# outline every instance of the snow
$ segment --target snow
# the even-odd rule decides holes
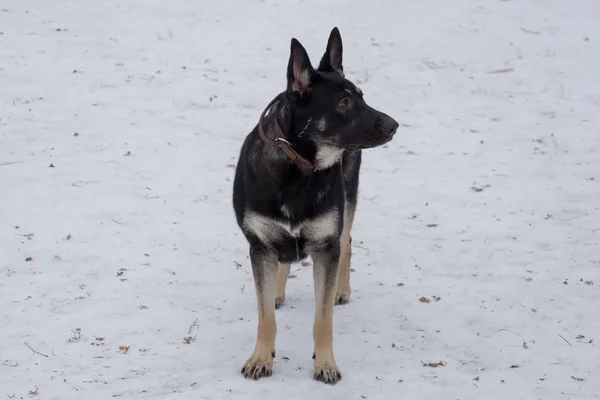
[[[258,399],[599,399],[600,209],[600,79],[600,3],[594,0],[561,3],[549,0],[476,2],[472,0],[404,2],[383,0],[369,2],[267,1],[46,1],[2,0],[0,14],[0,396],[18,399]],[[293,265],[286,305],[278,311],[277,357],[272,378],[248,382],[238,372],[255,345],[256,305],[246,243],[235,223],[231,202],[233,168],[242,142],[269,101],[284,88],[290,38],[297,36],[317,64],[333,25],[343,34],[345,74],[363,90],[368,102],[403,123],[398,134],[386,147],[365,151],[355,226],[351,303],[335,308],[333,349],[344,380],[332,387],[312,380],[312,268]],[[446,366],[423,367],[443,360]]]

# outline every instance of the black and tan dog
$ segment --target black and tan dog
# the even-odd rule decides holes
[[[342,304],[348,302],[350,295],[351,230],[357,199],[361,149],[372,148],[390,142],[399,124],[387,115],[368,106],[364,101],[362,91],[344,77],[342,62],[342,42],[338,28],[333,28],[318,69],[313,68],[305,49],[296,39],[292,39],[287,75],[287,90],[279,95],[266,107],[253,131],[247,136],[240,153],[233,190],[233,203],[238,223],[248,242],[258,304],[258,329],[255,350],[242,369],[242,374],[248,378],[258,379],[272,374],[276,332],[275,311],[285,300],[285,287],[292,262],[296,262],[310,255],[313,259],[315,300],[314,339],[314,378],[323,382],[334,383],[342,378],[333,355],[332,319],[334,303]]]

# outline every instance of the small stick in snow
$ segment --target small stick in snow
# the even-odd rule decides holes
[[[38,386],[36,386],[34,390],[30,390],[28,394],[29,394],[30,397],[33,397],[38,395],[39,391]]]
[[[198,319],[195,319],[191,326],[190,326],[188,331],[188,335],[191,335],[192,330],[194,327],[198,327]]]
[[[24,342],[24,343],[32,352],[43,356],[47,358],[49,358],[49,356],[45,354],[39,352],[35,350],[26,342]]]
[[[567,340],[560,334],[559,335],[568,345],[572,347],[572,344]]]
[[[357,245],[359,244],[355,244],[352,246],[359,248],[360,248],[366,251],[366,255],[369,256],[370,254],[370,250],[367,248],[363,246]]]
[[[488,73],[492,74],[505,73],[512,72],[515,70],[512,68],[502,68],[504,69],[500,69],[489,71]]]
[[[520,337],[522,337],[522,335],[518,333],[517,333],[505,328],[502,328],[497,331],[506,331],[510,333],[514,334]]]
[[[539,35],[540,34],[542,33],[539,31],[530,30],[525,28],[521,28],[522,31],[526,33]]]
[[[2,363],[2,365],[9,367],[17,367],[18,365],[18,364],[16,361],[15,364]]]

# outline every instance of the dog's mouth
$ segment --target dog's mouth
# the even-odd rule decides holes
[[[345,150],[354,151],[360,150],[366,148],[366,146],[362,145],[346,145],[344,146]]]
[[[318,143],[325,145],[349,151],[355,151],[373,148],[384,145],[389,142],[393,139],[393,134],[388,136],[382,136],[366,138],[365,142],[359,143],[341,143],[334,141],[321,141]]]
[[[354,151],[372,148],[380,146],[385,144],[391,141],[393,137],[394,136],[389,136],[376,141],[370,143],[356,144],[344,144],[343,148],[349,151]]]

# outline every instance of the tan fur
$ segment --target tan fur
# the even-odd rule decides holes
[[[326,286],[325,277],[322,276],[323,270],[314,266],[313,270],[315,290],[315,315],[313,328],[314,348],[314,378],[320,380],[327,382],[336,382],[341,378],[341,374],[335,360],[333,352],[333,315],[335,300],[335,289],[337,281],[337,273],[330,287]]]
[[[255,379],[264,376],[270,376],[272,372],[273,357],[275,342],[276,330],[275,313],[266,314],[259,312],[259,319],[257,335],[257,340],[254,351],[249,359],[245,363],[243,367],[245,377],[253,378]]]
[[[278,268],[277,279],[277,295],[275,305],[276,309],[282,306],[285,301],[286,296],[285,294],[286,284],[289,276],[291,264],[279,264]]]
[[[344,222],[342,234],[340,240],[340,246],[341,248],[339,266],[339,275],[336,293],[336,304],[344,304],[348,302],[351,294],[350,279],[350,275],[351,255],[352,253],[350,239],[351,231],[355,212],[354,208],[347,203],[344,218]]]
[[[275,313],[275,301],[277,286],[277,275],[276,264],[272,265],[263,265],[264,276],[262,281],[263,287],[256,286],[256,291],[258,310],[258,318],[257,339],[254,351],[251,356],[245,363],[242,369],[242,373],[247,377],[257,379],[263,376],[270,376],[272,372],[273,359],[275,350],[276,326]]]

